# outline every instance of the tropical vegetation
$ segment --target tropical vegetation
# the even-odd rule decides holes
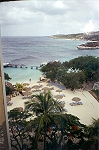
[[[6,91],[6,95],[8,95],[12,94],[13,90],[14,89],[6,84],[5,85]],[[7,80],[7,82],[12,79],[7,73],[4,73],[4,78],[6,82]]]
[[[16,90],[20,93],[22,94],[23,86],[21,83],[16,83]]]
[[[30,114],[21,111],[21,112],[15,109],[13,111],[12,109],[9,113],[8,111],[9,124],[10,138],[12,150],[14,147],[14,149],[19,150],[26,150],[24,149],[31,147],[32,149],[32,146],[29,139],[30,137],[28,129],[25,127],[28,125],[28,121],[26,121],[26,118],[30,117]]]
[[[46,76],[46,77],[50,79],[50,80],[55,82],[56,81],[63,83],[66,87],[73,89],[81,88],[83,87],[83,83],[85,83],[89,81],[94,82],[99,80],[99,75],[98,77],[99,72],[98,65],[99,60],[98,56],[97,58],[93,56],[81,56],[77,58],[75,58],[73,59],[68,62],[66,61],[62,63],[60,62],[52,62],[46,63],[48,64],[44,66],[40,69]]]
[[[48,138],[47,131],[49,126],[50,128],[50,125],[53,121],[54,123],[54,118],[60,115],[60,114],[63,110],[63,108],[60,101],[56,101],[55,98],[54,100],[50,91],[42,93],[41,93],[38,95],[33,95],[32,98],[34,97],[38,100],[36,102],[34,101],[30,102],[26,107],[27,108],[31,108],[31,110],[39,117],[35,119],[34,120],[33,125],[34,123],[38,125],[37,126],[35,137],[36,142],[37,142],[40,136],[41,135],[45,136],[43,137],[44,141],[44,150],[46,149],[46,139]]]
[[[9,112],[8,112],[10,132],[11,147],[15,150],[50,150],[98,150],[99,136],[98,137],[99,129],[99,120],[94,120],[92,124],[93,125],[88,126],[81,124],[79,118],[68,113],[64,111],[64,108],[61,102],[53,98],[53,97],[50,91],[44,91],[44,93],[40,93],[36,95],[32,95],[30,100],[29,101],[25,103],[25,110],[20,112],[20,111],[14,109]],[[47,63],[47,65],[43,66],[41,70],[51,81],[56,82],[56,81],[62,83],[68,88],[74,89],[81,88],[83,87],[83,83],[89,81],[94,82],[99,80],[98,73],[99,73],[98,64],[98,58],[91,56],[80,56],[80,57],[73,59],[68,62],[66,61],[62,63],[56,61]],[[21,94],[23,89],[23,85],[19,83],[16,83],[16,88]]]
[[[5,80],[9,81],[9,80],[13,79],[6,73],[4,73],[4,76]]]
[[[91,124],[93,125],[88,126],[81,124],[79,118],[70,114],[68,114],[64,111],[60,101],[55,100],[52,95],[50,91],[49,91],[35,95],[32,95],[31,100],[27,101],[25,104],[25,110],[22,112],[16,111],[18,110],[13,110],[8,113],[9,119],[10,130],[11,138],[11,146],[17,150],[46,150],[98,150],[98,141],[99,143],[98,130],[99,120],[93,120],[95,121]]]

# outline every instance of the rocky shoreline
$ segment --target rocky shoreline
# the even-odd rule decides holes
[[[79,45],[76,47],[80,50],[92,50],[99,49],[99,41],[91,41],[93,42],[88,42],[84,44]]]

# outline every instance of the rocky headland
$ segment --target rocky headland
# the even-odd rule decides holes
[[[85,33],[71,34],[66,35],[62,34],[54,35],[50,36],[50,38],[59,39],[63,39],[76,40],[80,40],[91,41],[84,44],[79,45],[76,47],[80,50],[83,50],[90,49],[88,50],[93,49],[91,50],[95,49],[99,49],[99,31],[95,32],[91,32]]]
[[[80,50],[90,50],[99,49],[99,41],[90,41],[92,42],[88,42],[84,44],[82,44],[76,47]]]
[[[85,33],[71,34],[66,34],[68,35],[63,34],[59,34],[50,36],[50,38],[59,39],[69,39],[80,40],[93,41],[99,41],[99,31],[95,32],[91,32]]]

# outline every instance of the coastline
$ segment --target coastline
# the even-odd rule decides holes
[[[35,81],[39,80],[39,78],[41,74],[40,70],[38,69],[34,69],[36,68],[31,69],[31,66],[26,67],[28,68],[11,68],[7,67],[9,68],[4,68],[4,72],[8,74],[12,79],[9,81],[13,84],[20,83],[29,82],[30,78],[31,80],[32,81],[37,82]]]
[[[99,41],[91,41],[89,42],[88,42],[84,44],[79,45],[76,47],[80,50],[94,50],[99,49]]]
[[[98,119],[99,117],[99,104],[97,100],[96,102],[96,99],[87,91],[83,91],[77,90],[74,92],[69,89],[67,89],[63,90],[61,91],[63,92],[59,93],[65,96],[61,99],[60,100],[65,102],[65,107],[64,107],[67,111],[68,114],[71,114],[78,117],[80,120],[80,122],[86,125],[90,125],[92,123],[93,119],[94,117],[94,119]],[[7,110],[9,111],[14,108],[17,107],[23,107],[24,109],[24,102],[28,101],[30,99],[26,98],[28,99],[22,99],[22,95],[17,95],[19,96],[13,97],[11,98],[11,102],[13,102],[12,106],[7,106]],[[27,87],[32,87],[33,85],[37,85],[41,84],[43,86],[41,87],[46,87],[46,86],[48,82],[44,81],[41,83],[37,83],[38,80],[34,80],[30,82],[28,81],[24,82],[27,83],[29,83],[29,86]],[[80,98],[82,103],[84,104],[82,105],[71,106],[70,103],[72,102],[72,98],[74,97],[78,97]],[[59,89],[59,88],[54,85],[53,86],[54,90],[51,90],[53,97],[58,94],[60,94],[55,91]],[[39,92],[33,92],[33,94],[39,94]],[[42,90],[41,91],[42,93]]]
[[[77,46],[78,50],[95,50],[99,49],[99,45],[98,47],[93,47],[81,46]]]

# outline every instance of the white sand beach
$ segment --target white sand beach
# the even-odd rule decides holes
[[[97,100],[87,91],[80,92],[82,91],[78,90],[77,90],[74,92],[69,89],[61,90],[63,91],[59,93],[55,91],[59,89],[59,88],[55,86],[50,86],[50,88],[54,87],[54,90],[51,90],[51,91],[53,95],[54,96],[58,94],[63,95],[64,95],[62,99],[59,100],[66,102],[65,103],[65,107],[67,111],[68,114],[71,114],[77,116],[80,120],[80,122],[86,125],[90,125],[92,123],[93,119],[94,117],[94,119],[98,119],[99,117],[99,104]],[[11,102],[12,102],[14,103],[10,106],[7,106],[7,110],[9,111],[14,108],[19,107],[23,107],[24,109],[24,102],[28,101],[28,99],[22,99],[22,95],[17,95],[19,96],[13,97],[11,98]],[[82,105],[77,105],[71,106],[70,103],[73,102],[72,99],[74,97],[78,97],[80,98],[82,103],[84,104]],[[33,85],[37,85],[41,84],[43,89],[47,84],[47,82],[38,83],[36,82],[31,81],[33,82],[29,82],[29,87],[32,87]],[[33,93],[35,93],[34,91]]]

